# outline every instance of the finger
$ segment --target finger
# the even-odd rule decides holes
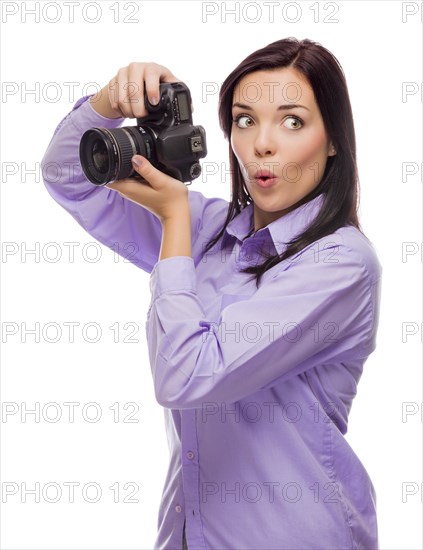
[[[135,171],[151,185],[151,187],[157,190],[161,190],[165,184],[164,180],[167,176],[162,172],[154,167],[146,158],[140,155],[136,155],[132,157],[132,164]]]
[[[151,63],[146,66],[144,77],[145,81],[145,87],[148,99],[151,104],[155,105],[159,102],[160,98],[160,82],[177,82],[180,80],[165,67],[158,65],[154,63]]]
[[[117,76],[117,107],[122,113],[124,117],[129,118],[133,118],[133,111],[130,103],[128,99],[128,67],[119,69]]]
[[[117,111],[120,111],[118,105],[118,84],[117,75],[116,75],[109,81],[107,89],[109,101],[111,108]],[[123,116],[123,113],[120,114]]]
[[[131,63],[128,67],[128,73],[127,92],[130,98],[130,105],[132,114],[132,118],[140,118],[148,115],[144,102],[145,70],[145,64],[141,63]]]

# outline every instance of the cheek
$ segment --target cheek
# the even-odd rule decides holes
[[[240,160],[239,144],[238,141],[234,135],[235,134],[231,134],[230,142],[232,150],[236,157]]]
[[[307,136],[303,134],[303,139],[300,144],[299,142],[293,151],[293,160],[301,165],[307,165],[312,162],[326,160],[327,152],[326,154],[327,140],[324,129],[316,131]]]
[[[232,151],[236,158],[237,159],[241,174],[243,179],[243,183],[249,187],[248,163],[249,163],[248,159],[245,155],[244,149],[239,141],[231,137],[230,143],[231,145]]]
[[[239,163],[241,170],[243,169],[243,165],[247,163],[247,159],[245,157],[245,147],[243,147],[242,143],[243,142],[232,135],[231,138],[230,142],[232,150]]]

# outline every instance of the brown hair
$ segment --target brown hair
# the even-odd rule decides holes
[[[325,171],[320,182],[313,190],[294,205],[292,209],[308,202],[323,192],[325,198],[319,213],[308,228],[289,242],[281,255],[262,254],[267,258],[262,264],[245,268],[242,272],[255,274],[257,287],[263,273],[281,261],[299,252],[306,246],[346,225],[353,225],[362,232],[357,216],[359,183],[356,156],[356,145],[353,118],[346,81],[343,70],[335,56],[319,44],[309,39],[300,40],[290,37],[272,43],[250,55],[235,68],[222,84],[219,97],[219,121],[225,137],[229,142],[229,153],[232,185],[231,196],[226,219],[222,228],[205,247],[205,253],[218,242],[230,221],[244,208],[253,202],[245,186],[238,162],[230,144],[232,124],[232,103],[235,86],[243,77],[251,72],[291,67],[297,70],[306,78],[313,90],[317,104],[320,110],[328,138],[332,143],[336,151],[336,155],[328,157]]]

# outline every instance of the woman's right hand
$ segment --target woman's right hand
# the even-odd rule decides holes
[[[170,70],[163,66],[153,63],[142,63],[134,62],[125,67],[119,69],[116,75],[111,79],[109,83],[90,99],[91,106],[101,115],[107,118],[138,118],[146,116],[148,113],[145,108],[144,101],[144,89],[146,89],[148,98],[150,103],[154,104],[154,97],[158,101],[160,96],[159,91],[159,86],[160,82],[176,82],[181,81]]]

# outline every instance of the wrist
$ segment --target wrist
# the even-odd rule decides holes
[[[162,238],[160,254],[160,259],[163,259],[174,256],[192,256],[191,233],[191,219],[188,201],[186,207],[182,207],[172,214],[166,217],[161,220],[162,226]]]
[[[161,220],[162,225],[167,224],[173,224],[184,223],[184,220],[190,219],[190,208],[188,191],[187,187],[184,195],[173,202],[172,207],[169,211],[162,215]]]

